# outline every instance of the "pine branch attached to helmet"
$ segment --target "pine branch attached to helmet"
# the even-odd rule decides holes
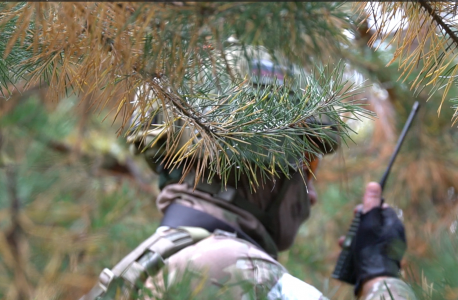
[[[204,178],[210,182],[215,176],[225,184],[231,175],[237,178],[243,173],[248,177],[254,189],[265,179],[284,175],[288,178],[292,172],[301,171],[304,164],[310,165],[304,158],[304,153],[318,156],[336,151],[340,139],[347,138],[349,129],[342,116],[356,117],[373,115],[350,99],[360,92],[360,87],[350,84],[343,79],[344,64],[340,63],[334,67],[317,67],[310,75],[301,69],[278,67],[271,61],[258,59],[246,64],[252,70],[245,77],[239,76],[235,80],[224,72],[217,73],[214,69],[225,70],[228,66],[223,63],[229,60],[230,67],[234,68],[234,60],[241,58],[231,53],[223,61],[216,51],[209,50],[208,55],[214,58],[200,59],[200,67],[187,74],[181,86],[177,88],[171,87],[165,78],[155,80],[138,93],[134,103],[148,103],[147,107],[138,105],[127,140],[135,145],[136,152],[144,152],[151,164],[169,172],[176,169],[182,170],[180,181],[192,170],[196,172],[195,185]],[[278,81],[277,74],[286,74]]]

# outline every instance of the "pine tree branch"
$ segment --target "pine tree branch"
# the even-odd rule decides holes
[[[435,22],[441,27],[453,41],[456,49],[458,46],[458,36],[453,31],[450,26],[446,24],[443,20],[436,12],[428,3],[427,1],[421,0],[416,1],[424,8]]]
[[[328,49],[332,49],[341,43],[347,19],[339,4],[306,2],[280,3],[213,3],[185,5],[165,5],[151,6],[131,2],[131,10],[112,3],[87,4],[49,3],[28,3],[16,10],[14,5],[10,5],[2,24],[8,29],[4,35],[9,39],[0,39],[0,53],[7,54],[14,74],[24,76],[30,85],[44,81],[52,87],[49,91],[54,98],[73,93],[83,96],[99,91],[97,106],[104,108],[115,95],[121,95],[114,108],[118,117],[123,111],[123,126],[128,122],[129,112],[136,108],[144,112],[139,123],[150,124],[154,115],[144,115],[149,110],[166,113],[166,119],[161,128],[168,140],[165,146],[167,162],[175,165],[197,163],[203,171],[209,165],[212,172],[220,176],[228,176],[230,169],[240,167],[240,172],[253,173],[253,168],[261,168],[266,174],[278,166],[284,169],[293,161],[300,162],[305,151],[318,153],[319,149],[310,140],[299,138],[307,134],[315,139],[329,140],[330,127],[310,124],[306,119],[314,115],[328,116],[341,130],[337,134],[344,138],[349,130],[338,114],[347,112],[355,119],[367,113],[347,99],[357,93],[356,88],[344,89],[341,69],[316,72],[316,78],[308,76],[304,70],[297,77],[303,76],[301,83],[283,88],[275,84],[267,93],[242,80],[249,72],[232,76],[235,67],[226,55],[230,48],[223,43],[235,32],[240,45],[245,51],[239,55],[249,59],[246,49],[252,47],[262,47],[275,63],[303,69],[304,65],[310,65]],[[132,108],[130,96],[139,88],[146,85],[150,87]],[[189,127],[190,143],[180,144],[180,138]],[[160,74],[161,80],[151,79],[151,74]],[[175,126],[178,119],[184,123],[181,127]],[[19,34],[16,28],[28,28]],[[43,13],[54,17],[42,18]],[[147,96],[150,90],[154,100]],[[294,93],[295,100],[288,99]]]
[[[336,143],[327,135],[336,133],[345,139],[348,126],[340,119],[340,115],[348,112],[356,118],[361,113],[363,117],[371,114],[353,103],[343,101],[358,92],[359,87],[347,85],[342,76],[344,66],[340,64],[334,68],[317,69],[316,74],[312,75],[302,73],[285,81],[282,85],[274,84],[264,87],[253,87],[249,82],[233,83],[227,79],[221,80],[223,93],[214,94],[217,83],[214,78],[209,78],[193,85],[194,92],[185,84],[177,92],[178,96],[169,92],[167,86],[153,87],[155,96],[149,99],[153,108],[159,100],[159,92],[164,94],[167,99],[171,98],[180,102],[173,106],[173,119],[178,118],[186,123],[179,128],[189,127],[189,132],[199,132],[187,138],[192,142],[178,147],[181,135],[170,136],[169,129],[176,125],[166,124],[159,126],[164,134],[158,136],[168,135],[167,145],[167,154],[164,158],[168,166],[176,167],[185,161],[203,160],[201,165],[225,179],[237,166],[237,173],[251,174],[254,168],[260,169],[265,176],[272,170],[281,167],[288,177],[290,170],[284,166],[301,165],[304,152],[322,154],[324,150],[318,148],[317,143]],[[133,124],[150,124],[156,113],[171,109],[162,103],[162,110],[155,109],[148,112],[147,108],[139,108],[143,113]],[[333,126],[326,123],[319,125],[323,116],[329,118]],[[133,135],[142,127],[136,126]],[[200,126],[205,126],[209,132],[202,130]],[[199,158],[199,153],[205,153],[204,157]],[[211,70],[203,68],[212,76]],[[311,139],[302,139],[308,135]]]
[[[127,157],[124,162],[119,161],[117,158],[109,154],[104,154],[100,165],[103,170],[111,172],[125,176],[131,176],[137,182],[140,189],[147,193],[151,193],[152,189],[150,185],[150,180],[147,180],[140,171],[135,163],[131,158]],[[57,152],[64,154],[70,154],[75,151],[70,145],[64,143],[43,138],[39,138],[39,140],[46,144],[49,148]],[[81,160],[86,161],[91,161],[95,158],[87,153],[82,153]]]
[[[24,267],[23,254],[23,250],[21,246],[21,241],[23,233],[20,223],[21,202],[18,195],[17,188],[17,167],[10,164],[5,167],[7,184],[7,188],[10,198],[10,203],[11,225],[6,236],[11,252],[14,257],[14,279],[17,290],[17,296],[19,300],[31,299],[30,287]]]
[[[440,114],[441,108],[455,84],[458,73],[458,66],[455,62],[458,39],[456,28],[458,23],[455,19],[455,12],[456,5],[446,2],[421,0],[410,2],[386,2],[380,3],[366,2],[360,5],[361,12],[367,10],[367,17],[371,15],[378,18],[377,27],[370,41],[372,47],[376,41],[379,47],[383,45],[395,45],[396,49],[392,59],[388,64],[389,65],[398,60],[399,66],[403,71],[400,76],[404,81],[409,79],[412,88],[417,96],[429,85],[429,100],[438,90],[443,90],[442,99],[438,108],[438,114]],[[458,107],[455,107],[455,113],[452,124],[458,121]],[[399,21],[394,25],[393,18]],[[415,73],[414,79],[408,77]],[[420,66],[420,72],[414,72]],[[378,8],[373,10],[374,4]],[[367,6],[373,8],[368,11]],[[452,103],[457,100],[451,99]]]
[[[200,121],[200,119],[197,115],[197,114],[194,110],[194,108],[181,99],[175,95],[171,93],[164,90],[161,86],[157,85],[155,85],[156,90],[161,90],[162,94],[166,96],[169,101],[174,104],[174,108],[178,110],[180,114],[189,118],[193,120],[204,132],[210,136],[215,136],[217,139],[218,135],[214,132],[213,132],[210,128]]]

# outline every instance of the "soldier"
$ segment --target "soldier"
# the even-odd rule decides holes
[[[135,262],[121,263],[111,271],[106,269],[101,275],[109,279],[102,289],[105,290],[115,276],[120,276],[134,284],[138,281],[140,270],[147,270],[146,288],[151,291],[150,297],[157,300],[171,295],[167,293],[175,284],[185,281],[187,274],[191,274],[190,284],[194,290],[195,299],[202,299],[199,293],[213,292],[220,297],[225,295],[232,299],[301,299],[314,300],[325,299],[321,292],[312,286],[290,275],[276,259],[278,252],[289,249],[293,243],[299,227],[310,215],[312,206],[318,201],[313,185],[314,178],[309,171],[305,183],[299,171],[294,172],[288,180],[285,175],[265,183],[252,193],[247,176],[229,180],[224,191],[220,182],[214,178],[212,183],[201,181],[194,187],[195,172],[191,172],[180,184],[181,173],[177,170],[168,172],[149,149],[144,156],[150,165],[160,176],[159,183],[161,191],[156,200],[157,207],[164,215],[160,226],[157,230],[158,235],[168,236],[188,230],[203,229],[193,241],[180,244],[177,238],[167,244],[168,250],[163,250],[165,246],[148,246],[136,251]],[[381,207],[381,187],[372,181],[366,187],[361,206],[356,209],[362,211],[361,223],[355,237],[353,253],[357,282],[354,294],[360,299],[416,299],[409,287],[399,278],[400,262],[406,246],[404,228],[393,209],[387,206]],[[269,84],[269,78],[283,76],[282,68],[275,68],[266,54],[255,62],[261,67],[255,72],[260,80],[256,84]],[[337,137],[329,138],[327,145],[320,145],[324,153],[334,152],[337,147]],[[314,172],[320,158],[306,154],[305,158]],[[152,251],[147,258],[138,259],[139,254],[147,248]],[[128,138],[131,143],[139,142],[141,133]],[[141,149],[142,145],[136,145],[134,149]],[[250,64],[245,60],[245,69]],[[152,257],[158,253],[160,259]]]

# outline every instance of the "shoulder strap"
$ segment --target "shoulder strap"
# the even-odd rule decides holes
[[[122,293],[128,295],[134,287],[140,288],[146,280],[148,276],[155,276],[164,264],[164,260],[186,247],[196,243],[211,235],[206,229],[195,227],[178,227],[155,233],[141,244],[118,263],[112,270],[105,268],[101,273],[99,277],[99,281],[88,294],[79,299],[82,300],[109,299],[115,299],[117,293],[120,287]]]

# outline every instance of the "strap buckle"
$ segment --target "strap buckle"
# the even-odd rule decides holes
[[[100,273],[99,278],[99,284],[103,291],[106,292],[108,289],[110,284],[115,276],[113,272],[110,269],[106,268]]]

